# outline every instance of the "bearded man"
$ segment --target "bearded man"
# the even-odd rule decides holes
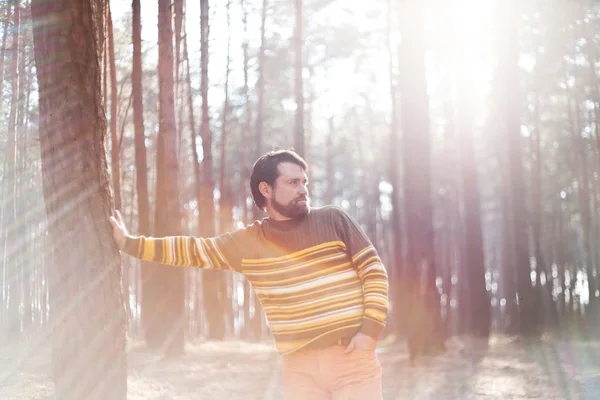
[[[307,163],[292,150],[271,151],[259,158],[253,166],[250,183],[255,206],[266,211],[268,216],[240,230],[211,238],[183,236],[158,238],[129,235],[118,211],[111,219],[114,237],[119,248],[136,258],[175,266],[232,270],[243,274],[252,285],[264,309],[278,352],[282,355],[285,400],[349,400],[382,399],[382,370],[376,352],[376,345],[385,325],[388,309],[388,280],[386,271],[374,247],[358,224],[338,206],[311,208],[307,188]]]

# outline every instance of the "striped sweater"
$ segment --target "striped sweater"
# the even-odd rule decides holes
[[[340,207],[329,206],[321,208],[312,208],[307,216],[300,220],[277,221],[267,218],[234,232],[211,238],[201,238],[182,236],[160,238],[128,237],[124,252],[141,259],[176,266],[233,270],[241,273],[250,281],[264,310],[278,350],[283,355],[305,348],[322,347],[353,336],[359,331],[377,339],[384,328],[388,309],[388,287],[387,274],[376,251],[360,227]]]

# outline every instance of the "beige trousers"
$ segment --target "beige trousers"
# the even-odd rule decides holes
[[[382,369],[374,349],[355,349],[348,354],[344,353],[345,347],[337,345],[323,349],[299,351],[283,357],[283,379],[285,400],[382,400]]]

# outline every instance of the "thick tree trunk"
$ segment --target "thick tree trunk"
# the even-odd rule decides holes
[[[36,66],[39,87],[40,139],[44,194],[53,263],[50,267],[50,307],[53,338],[52,367],[57,399],[126,399],[127,385],[127,370],[125,348],[125,310],[120,289],[121,263],[118,250],[113,241],[108,217],[111,213],[110,185],[104,146],[106,121],[101,99],[100,36],[102,2],[89,0],[56,2],[33,0],[32,11]]]
[[[399,87],[402,98],[407,100],[401,102],[401,118],[404,135],[403,160],[406,223],[407,263],[403,278],[403,283],[406,301],[395,299],[404,304],[410,304],[410,311],[407,315],[408,343],[411,357],[440,352],[444,349],[444,336],[441,328],[440,301],[435,282],[436,272],[434,248],[433,207],[431,196],[431,158],[429,116],[429,107],[425,74],[425,45],[423,27],[424,20],[422,5],[416,0],[398,1],[401,33]]]

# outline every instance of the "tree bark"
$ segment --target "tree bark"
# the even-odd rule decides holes
[[[52,256],[50,288],[51,330],[53,334],[52,366],[56,397],[62,399],[127,399],[127,371],[125,347],[125,310],[120,289],[121,265],[119,251],[114,243],[108,217],[111,213],[111,193],[104,146],[106,120],[101,97],[101,52],[100,33],[103,3],[97,0],[52,2],[44,0],[34,0],[31,4],[36,66],[39,89],[40,135],[43,187]]]
[[[403,155],[404,191],[406,231],[407,265],[402,278],[406,302],[397,298],[397,303],[410,304],[410,312],[407,312],[408,344],[411,357],[437,353],[444,350],[444,336],[441,328],[440,301],[435,282],[436,274],[433,220],[433,206],[431,196],[431,158],[429,116],[429,105],[425,74],[425,48],[422,5],[416,0],[399,1],[400,26],[401,32],[399,87],[402,98],[407,100],[401,102],[400,112],[404,137]]]
[[[113,186],[115,208],[121,210],[121,181],[120,158],[119,154],[120,146],[117,130],[117,122],[118,118],[117,111],[117,84],[114,42],[112,17],[110,5],[110,2],[107,2],[107,20],[106,22],[108,38],[108,56],[110,71],[110,85],[111,89],[110,110],[110,129],[111,151],[111,170]]]

